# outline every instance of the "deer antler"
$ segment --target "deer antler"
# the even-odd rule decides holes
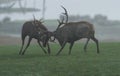
[[[62,24],[66,24],[64,22],[64,16],[61,21],[59,20],[57,20],[59,24],[56,30],[59,29]]]
[[[33,15],[34,21],[32,23],[33,25],[37,25],[36,24],[35,20],[36,21],[34,14]]]
[[[62,13],[66,16],[66,20],[65,23],[69,22],[68,21],[68,15],[67,11],[65,7],[61,6],[64,10],[65,12],[66,13]]]
[[[56,30],[59,29],[62,24],[66,24],[68,21],[68,14],[66,9],[62,6],[60,6],[64,9],[65,13],[61,13],[64,14],[66,17],[66,21],[64,23],[64,18],[63,16],[62,21],[58,20],[57,20],[59,24]]]
[[[35,17],[33,13],[34,22],[35,21]]]

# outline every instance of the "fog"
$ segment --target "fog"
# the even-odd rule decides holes
[[[118,0],[46,0],[45,9],[46,7],[44,23],[47,28],[51,31],[53,31],[56,29],[57,25],[57,24],[56,20],[59,19],[61,13],[65,11],[61,8],[61,5],[63,5],[68,11],[69,16],[74,16],[69,18],[71,18],[70,22],[71,21],[87,21],[93,24],[94,24],[95,29],[96,33],[95,34],[96,38],[97,38],[102,41],[119,41],[120,39],[120,9],[119,11],[120,4],[119,6],[120,1]],[[40,19],[42,16],[42,5],[43,1],[41,0],[22,0],[22,4],[25,4],[26,2],[26,5],[23,5],[27,8],[36,8],[41,10],[36,12],[35,11],[31,12],[22,13],[16,12],[10,13],[8,12],[0,13],[0,36],[7,35],[14,37],[20,37],[21,31],[22,26],[24,22],[32,19],[33,21],[33,14],[35,15],[36,19]],[[15,2],[17,3],[12,7],[15,8],[19,8],[19,3]],[[81,18],[77,19],[72,19],[73,17],[76,18],[76,16],[78,16]],[[0,3],[0,9],[6,4],[1,5]],[[96,20],[95,16],[96,17],[97,16],[100,15],[100,17]],[[49,23],[50,22],[52,23]]]
[[[60,7],[62,5],[67,9],[69,14],[72,15],[77,15],[75,14],[82,15],[90,15],[92,17],[97,14],[102,14],[108,16],[109,19],[118,20],[120,20],[120,15],[119,17],[120,9],[119,11],[120,4],[119,6],[120,1],[118,0],[46,0],[46,6],[45,4],[46,9],[45,18],[48,19],[55,19],[59,17],[58,15],[64,10]],[[19,14],[13,13],[9,13],[9,12],[5,14],[1,14],[0,16],[2,16],[2,19],[4,15],[12,17],[12,19],[29,19],[31,18],[32,20],[33,16],[34,13],[37,18],[41,18],[42,12],[40,11],[38,12],[26,13],[22,14],[24,13],[17,13]],[[33,7],[38,8],[42,10],[42,6],[43,0],[22,0],[22,4],[23,6],[28,7]],[[15,3],[14,7],[19,7],[19,5],[16,1],[16,5]],[[24,5],[25,3],[26,2],[27,2],[26,5]]]

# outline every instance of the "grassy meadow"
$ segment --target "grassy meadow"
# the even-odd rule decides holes
[[[100,43],[100,54],[97,54],[96,51],[96,47],[94,43],[89,43],[87,53],[85,53],[83,49],[84,43],[76,43],[73,48],[72,50],[72,54],[70,55],[68,55],[68,53],[69,43],[60,54],[59,56],[55,56],[55,55],[60,47],[58,44],[51,44],[51,55],[45,55],[41,49],[37,44],[35,45],[31,45],[27,50],[24,56],[22,56],[18,55],[18,54],[20,47],[19,45],[4,46],[0,46],[0,76],[120,76],[120,43],[118,42],[103,42],[105,43]]]

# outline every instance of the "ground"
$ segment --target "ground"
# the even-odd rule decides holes
[[[84,43],[76,43],[73,48],[72,50],[72,54],[68,56],[68,52],[69,46],[67,45],[60,54],[59,56],[56,56],[56,52],[57,53],[60,46],[55,44],[51,44],[51,55],[45,54],[43,52],[40,47],[35,45],[31,45],[27,50],[25,54],[26,55],[20,56],[22,55],[18,55],[21,43],[21,42],[20,38],[11,37],[9,36],[0,36],[0,76],[120,76],[120,53],[119,48],[120,50],[119,44],[120,46],[120,42],[100,42],[100,54],[97,54],[96,51],[96,47],[94,43],[90,43],[88,47],[87,53],[85,53],[83,49]],[[32,42],[33,44],[37,41],[33,40]]]
[[[21,45],[21,41],[22,42],[20,37],[6,36],[1,36],[0,34],[0,46],[5,45]],[[108,39],[104,40],[98,39],[100,43],[101,42],[119,42],[119,40],[115,39],[116,40],[112,39]],[[35,39],[33,39],[31,43],[32,44],[36,44],[37,43]],[[84,40],[81,40],[81,42],[84,42]],[[27,43],[27,39],[26,37],[26,41]]]
[[[22,40],[21,42],[21,38],[17,37],[7,36],[0,36],[0,46],[5,45],[21,45]],[[37,42],[36,41],[34,38],[31,43],[33,44]],[[27,37],[26,40],[27,42]]]

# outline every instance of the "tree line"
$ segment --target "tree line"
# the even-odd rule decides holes
[[[70,15],[68,20],[71,22],[72,20],[73,22],[80,21],[87,21],[101,26],[114,26],[112,25],[116,26],[114,25],[120,25],[120,20],[112,20],[108,19],[108,17],[104,15],[98,14],[93,17],[93,18],[89,15],[83,15],[85,16],[79,15]],[[64,15],[60,15],[60,17],[58,18],[62,19]]]

